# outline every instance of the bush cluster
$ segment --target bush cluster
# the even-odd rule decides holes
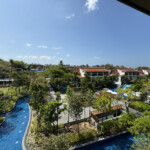
[[[100,134],[107,135],[112,135],[125,130],[132,125],[132,120],[133,122],[136,117],[133,113],[128,113],[130,114],[122,114],[120,118],[117,120],[109,120],[103,123],[104,124],[99,124],[98,129],[100,133]]]
[[[4,120],[4,118],[2,117],[0,117],[0,125]]]
[[[130,107],[141,112],[148,111],[150,111],[150,106],[147,104],[141,101],[133,101],[129,104],[129,108]]]
[[[86,141],[86,140],[94,138],[98,136],[97,130],[93,129],[89,129],[87,130],[86,130],[82,132],[78,133],[80,134],[76,133],[66,133],[65,137],[66,135],[66,139],[67,137],[69,139],[71,144],[74,144],[79,142]]]

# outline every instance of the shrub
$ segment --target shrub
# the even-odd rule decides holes
[[[148,110],[146,111],[150,111],[150,106],[147,104],[141,101],[133,101],[129,104],[129,108],[130,107],[139,111],[142,112]]]
[[[104,123],[99,125],[99,130],[101,134],[109,135],[117,133],[119,131],[119,127],[117,121],[113,120],[109,120],[105,122]]]
[[[130,112],[129,114],[125,114],[125,113],[121,115],[121,116],[118,120],[118,125],[121,130],[125,130],[126,128],[131,126],[133,121],[136,119],[136,115]]]
[[[0,117],[0,125],[4,120],[4,118],[2,117]]]
[[[79,142],[86,141],[87,140],[98,136],[97,130],[93,129],[89,129],[87,130],[86,130],[78,134],[79,133],[66,133],[66,138],[68,138],[72,144],[78,143]]]

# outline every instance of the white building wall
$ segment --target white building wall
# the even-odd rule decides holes
[[[142,70],[144,74],[144,75],[148,75],[149,74],[147,70]]]

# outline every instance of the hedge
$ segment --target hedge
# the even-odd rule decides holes
[[[141,112],[143,112],[147,110],[148,111],[150,111],[150,106],[147,104],[141,101],[133,101],[129,104],[129,108],[130,107]]]

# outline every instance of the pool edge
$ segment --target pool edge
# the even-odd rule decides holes
[[[29,118],[27,127],[24,135],[22,141],[22,150],[29,150],[29,147],[27,145],[27,139],[29,131],[31,125],[32,115],[32,110],[29,104],[28,103],[29,111]]]

